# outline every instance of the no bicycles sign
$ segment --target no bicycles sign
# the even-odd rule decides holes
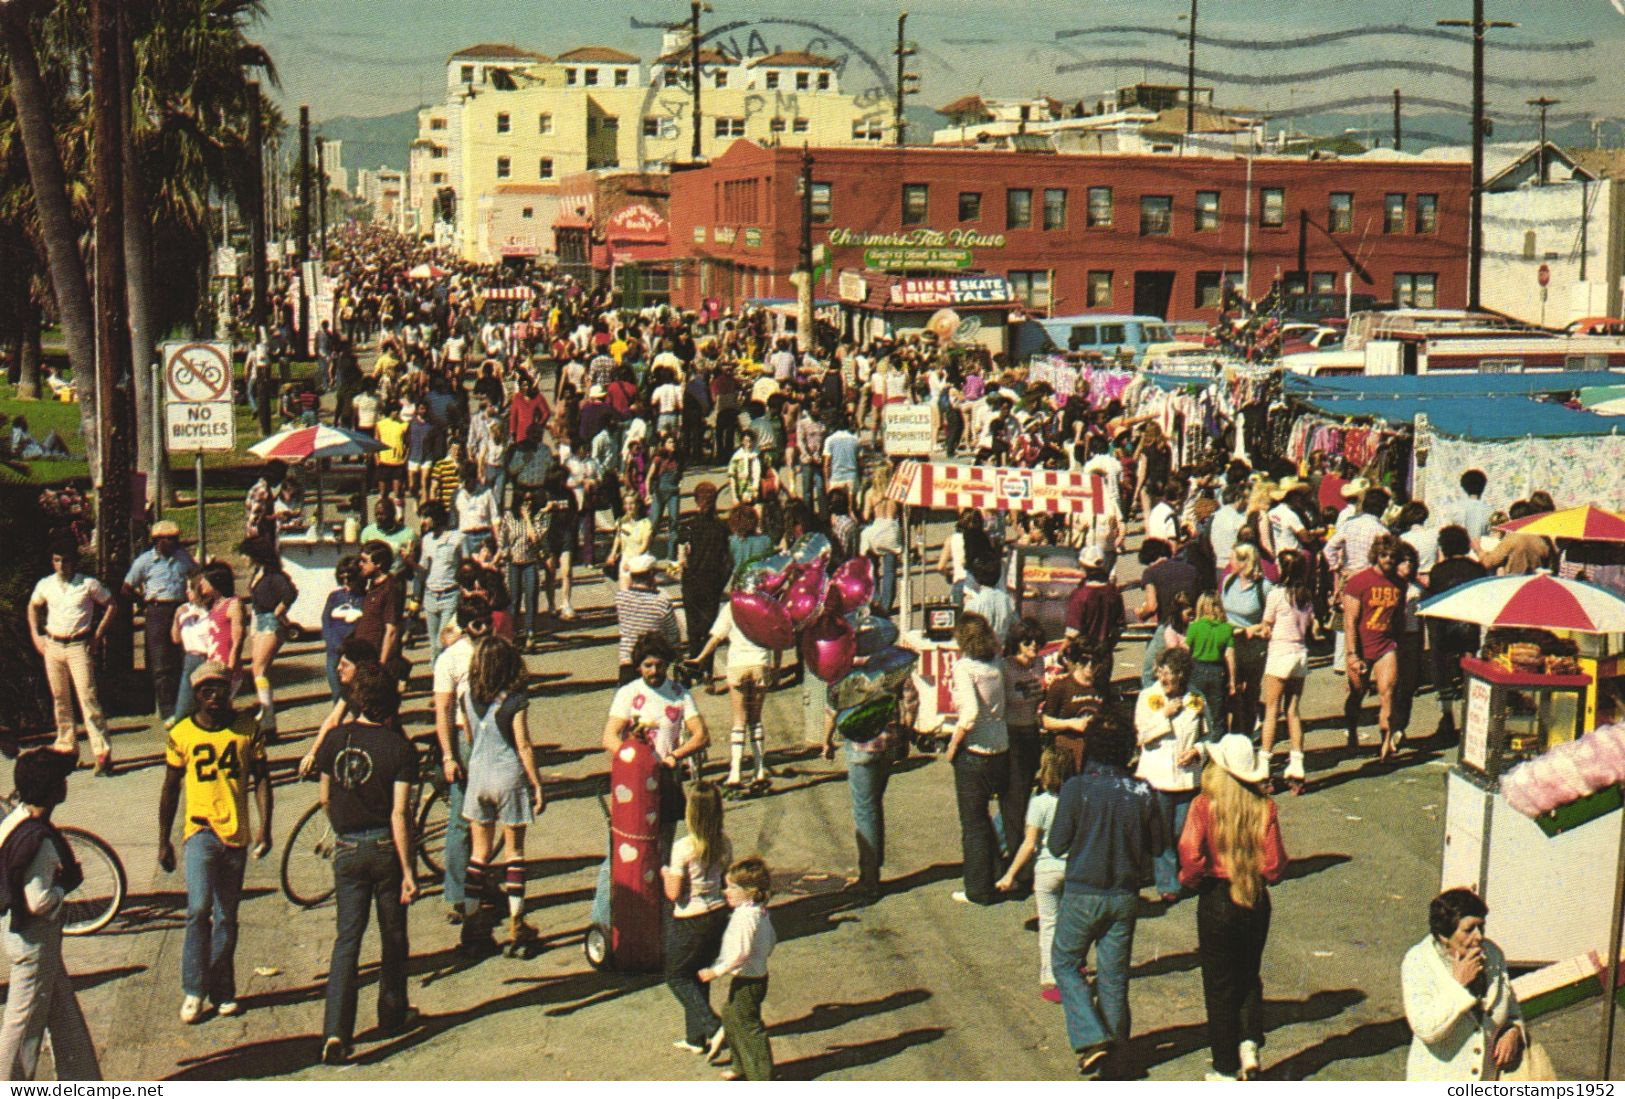
[[[164,344],[165,376],[169,399],[186,403],[198,403],[228,400],[232,373],[230,344],[218,342],[177,342]]]

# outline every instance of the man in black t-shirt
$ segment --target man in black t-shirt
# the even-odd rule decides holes
[[[1460,658],[1478,652],[1479,630],[1469,623],[1429,619],[1427,625],[1433,660],[1434,679],[1441,710],[1441,718],[1435,737],[1445,744],[1454,743],[1457,738],[1455,710],[1461,687]],[[1488,575],[1486,568],[1469,555],[1472,543],[1469,533],[1463,526],[1449,525],[1440,530],[1438,537],[1439,559],[1430,570],[1426,596],[1430,598]]]
[[[406,968],[409,955],[405,907],[416,897],[412,843],[408,820],[408,797],[417,767],[414,747],[398,732],[399,693],[394,679],[380,665],[359,666],[349,696],[360,717],[330,731],[317,753],[322,801],[337,836],[334,864],[337,901],[337,932],[329,968],[322,1062],[339,1064],[349,1056],[354,1035],[359,949],[369,921],[369,904],[376,902],[382,951],[377,1014],[380,1029],[387,1034],[399,1032],[407,1022]]]
[[[1151,639],[1147,644],[1142,666],[1141,687],[1149,687],[1155,680],[1155,665],[1165,648],[1165,627],[1174,621],[1180,607],[1179,595],[1185,595],[1184,605],[1193,609],[1200,585],[1200,576],[1197,569],[1184,559],[1183,552],[1169,557],[1165,553],[1166,543],[1150,538],[1142,550],[1142,562],[1151,557],[1142,579],[1146,598],[1136,613],[1140,622],[1155,617],[1155,628]]]

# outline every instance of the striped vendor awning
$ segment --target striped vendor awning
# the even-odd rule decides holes
[[[894,473],[887,491],[888,498],[912,506],[939,509],[978,508],[1042,513],[1095,514],[1106,509],[1106,481],[1099,474],[1013,467],[996,467],[937,462],[903,461]]]

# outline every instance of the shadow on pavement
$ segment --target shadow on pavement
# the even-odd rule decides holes
[[[185,891],[163,891],[159,892],[128,894],[118,916],[108,927],[97,933],[97,937],[137,934],[179,929],[185,926],[188,897]],[[244,887],[241,897],[244,902],[276,892],[272,887]]]
[[[1170,1027],[1135,1036],[1130,1041],[1127,1063],[1121,1066],[1124,1078],[1135,1079],[1144,1078],[1146,1069],[1209,1048],[1205,1022]],[[1317,991],[1301,1001],[1264,1000],[1265,1032],[1290,1025],[1331,1019],[1365,1000],[1366,994],[1356,988]]]
[[[1273,1065],[1268,1065],[1262,1073],[1261,1079],[1286,1081],[1307,1079],[1334,1062],[1377,1056],[1409,1043],[1412,1032],[1405,1018],[1363,1024],[1342,1034],[1331,1036]]]
[[[822,1003],[817,1005],[805,1016],[773,1025],[770,1029],[771,1037],[784,1037],[834,1029],[857,1020],[887,1013],[925,1002],[931,998],[932,993],[924,989],[910,989],[894,992],[874,1000],[844,1003]]]
[[[943,1027],[925,1027],[902,1032],[892,1037],[860,1043],[831,1046],[826,1052],[775,1066],[773,1079],[787,1081],[809,1081],[830,1073],[852,1068],[880,1063],[911,1048],[937,1041],[947,1033]]]
[[[1352,861],[1352,856],[1339,853],[1326,853],[1292,859],[1283,873],[1282,880],[1286,881],[1304,878],[1317,874],[1336,866]]]

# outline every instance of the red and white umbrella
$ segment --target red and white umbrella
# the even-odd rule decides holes
[[[328,425],[289,428],[268,437],[250,447],[250,452],[266,460],[278,459],[287,462],[299,462],[313,458],[352,457],[386,450],[386,446],[374,439],[342,428]]]
[[[442,278],[449,274],[447,270],[431,263],[422,263],[409,270],[407,277],[414,279],[425,279]]]
[[[1625,633],[1625,600],[1609,589],[1585,582],[1558,578],[1542,571],[1529,575],[1488,577],[1461,585],[1421,603],[1418,615],[1460,621],[1484,627],[1531,628],[1566,630],[1592,634]]]

